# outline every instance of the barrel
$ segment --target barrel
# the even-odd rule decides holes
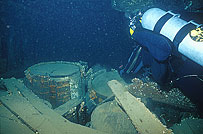
[[[109,71],[105,70],[107,69],[102,69],[97,71],[92,74],[88,81],[88,89],[89,97],[92,101],[93,99],[95,103],[98,104],[100,103],[108,97],[110,97],[112,95],[112,91],[111,90],[107,84],[108,81],[113,80],[117,80],[124,83],[124,80],[122,79],[117,71],[113,69]]]
[[[39,98],[46,100],[52,105],[52,108],[55,108],[63,104],[71,99],[73,99],[81,97],[83,91],[82,91],[84,75],[85,68],[86,66],[76,62],[54,61],[56,62],[44,62],[37,64],[34,65],[25,70],[25,78],[24,82],[26,86],[32,90]]]
[[[110,101],[102,104],[95,108],[96,109],[92,112],[91,119],[91,128],[104,132],[112,134],[137,134],[137,132],[131,121],[127,115],[120,107],[115,100],[114,101]]]

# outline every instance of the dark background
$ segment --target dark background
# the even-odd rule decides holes
[[[128,27],[126,18],[124,17],[124,13],[112,9],[110,0],[41,0],[30,1],[24,0],[3,0],[1,6],[1,19],[0,23],[1,27],[1,60],[1,66],[3,66],[1,70],[1,77],[9,77],[13,76],[18,77],[23,77],[23,70],[32,65],[40,62],[61,60],[68,61],[87,61],[90,67],[96,64],[117,68],[128,58],[132,50],[133,43],[128,34]]]

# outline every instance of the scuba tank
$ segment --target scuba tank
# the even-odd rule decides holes
[[[193,21],[188,22],[182,19],[181,19],[179,14],[175,14],[170,11],[167,12],[158,8],[151,8],[144,13],[142,17],[142,27],[155,32],[163,35],[170,39],[173,43],[178,51],[179,52],[195,62],[202,66],[203,66],[203,29],[202,25],[198,24]]]

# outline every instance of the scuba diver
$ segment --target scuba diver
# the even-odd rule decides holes
[[[130,21],[129,28],[130,26],[130,34],[132,38],[133,39],[134,39],[136,44],[137,44],[130,57],[128,60],[128,62],[125,67],[121,70],[120,69],[120,74],[123,75],[129,74],[131,73],[135,74],[139,72],[142,67],[150,67],[152,76],[155,81],[160,84],[165,83],[169,80],[170,76],[169,71],[173,68],[170,68],[170,64],[169,60],[172,54],[173,46],[171,41],[164,36],[163,35],[154,33],[154,32],[144,28],[142,28],[140,19],[142,15],[140,11],[137,16],[132,17],[129,15],[125,15],[129,17]]]
[[[136,16],[131,17],[129,13],[124,15],[130,19],[129,29],[130,27],[130,35],[135,42],[136,46],[127,62],[127,64],[121,68],[120,73],[121,76],[125,76],[131,74],[137,74],[142,68],[149,67],[151,71],[149,72],[152,77],[152,79],[160,85],[171,85],[174,87],[178,87],[186,96],[190,97],[193,102],[200,106],[200,110],[203,111],[202,107],[203,103],[202,95],[203,91],[203,26],[191,21],[187,22],[178,17],[180,16],[169,11],[167,12],[157,8],[153,8],[146,11],[143,15],[139,12]]]
[[[183,57],[179,51],[183,51],[182,53],[188,57],[193,60],[201,66],[203,66],[203,36],[202,38],[203,32],[203,28],[200,24],[196,26],[196,23],[192,24],[192,22],[186,23],[182,26],[177,26],[178,31],[174,27],[174,22],[171,24],[166,24],[174,18],[175,18],[177,22],[177,15],[170,12],[166,12],[162,10],[157,8],[152,8],[152,14],[144,13],[149,15],[145,15],[145,22],[141,24],[142,13],[140,12],[136,15],[132,17],[128,14],[124,15],[129,18],[130,22],[129,26],[130,28],[130,36],[135,40],[136,46],[131,55],[126,66],[120,70],[120,74],[123,75],[132,73],[137,74],[142,67],[150,67],[152,77],[157,83],[161,84],[169,82],[174,76],[176,70],[182,65],[179,64],[187,61],[187,58]],[[152,19],[150,22],[146,22],[146,18],[149,18],[149,16],[153,19],[153,16],[155,11],[159,13],[163,12],[158,19],[157,19],[155,23]],[[195,39],[195,41],[187,42],[185,44],[184,40],[191,37]],[[165,37],[161,32],[165,30],[167,35]],[[172,25],[167,29],[163,27],[168,25]],[[178,61],[179,63],[174,63],[174,61]],[[154,18],[158,18],[155,14]],[[191,36],[187,36],[189,32]],[[188,47],[193,47],[189,50]],[[170,29],[175,30],[171,32]],[[155,26],[152,26],[153,22]],[[172,33],[175,31],[177,33]],[[172,35],[175,37],[170,37]]]

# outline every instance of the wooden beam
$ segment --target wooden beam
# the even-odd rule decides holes
[[[63,116],[64,115],[69,112],[72,108],[77,107],[82,101],[82,99],[74,99],[70,100],[62,105],[54,109],[55,112]]]
[[[1,103],[0,108],[0,114],[1,112],[0,121],[0,133],[3,134],[36,134],[32,131],[25,125],[15,116],[3,105]]]
[[[123,108],[124,109],[139,133],[142,134],[172,134],[172,130],[165,128],[167,127],[163,125],[156,116],[149,111],[141,101],[129,93],[126,87],[124,86],[116,80],[112,80],[108,82],[108,84],[114,94],[115,94],[116,100]]]
[[[13,78],[4,80],[3,81],[8,90],[6,95],[1,95],[0,100],[0,102],[24,124],[31,130],[35,133],[44,134],[68,134],[77,134],[82,132],[84,134],[104,134],[104,133],[84,126],[73,123],[64,118],[46,105],[45,105],[41,99],[40,99],[32,92],[24,86],[23,81],[15,79],[16,78]]]

